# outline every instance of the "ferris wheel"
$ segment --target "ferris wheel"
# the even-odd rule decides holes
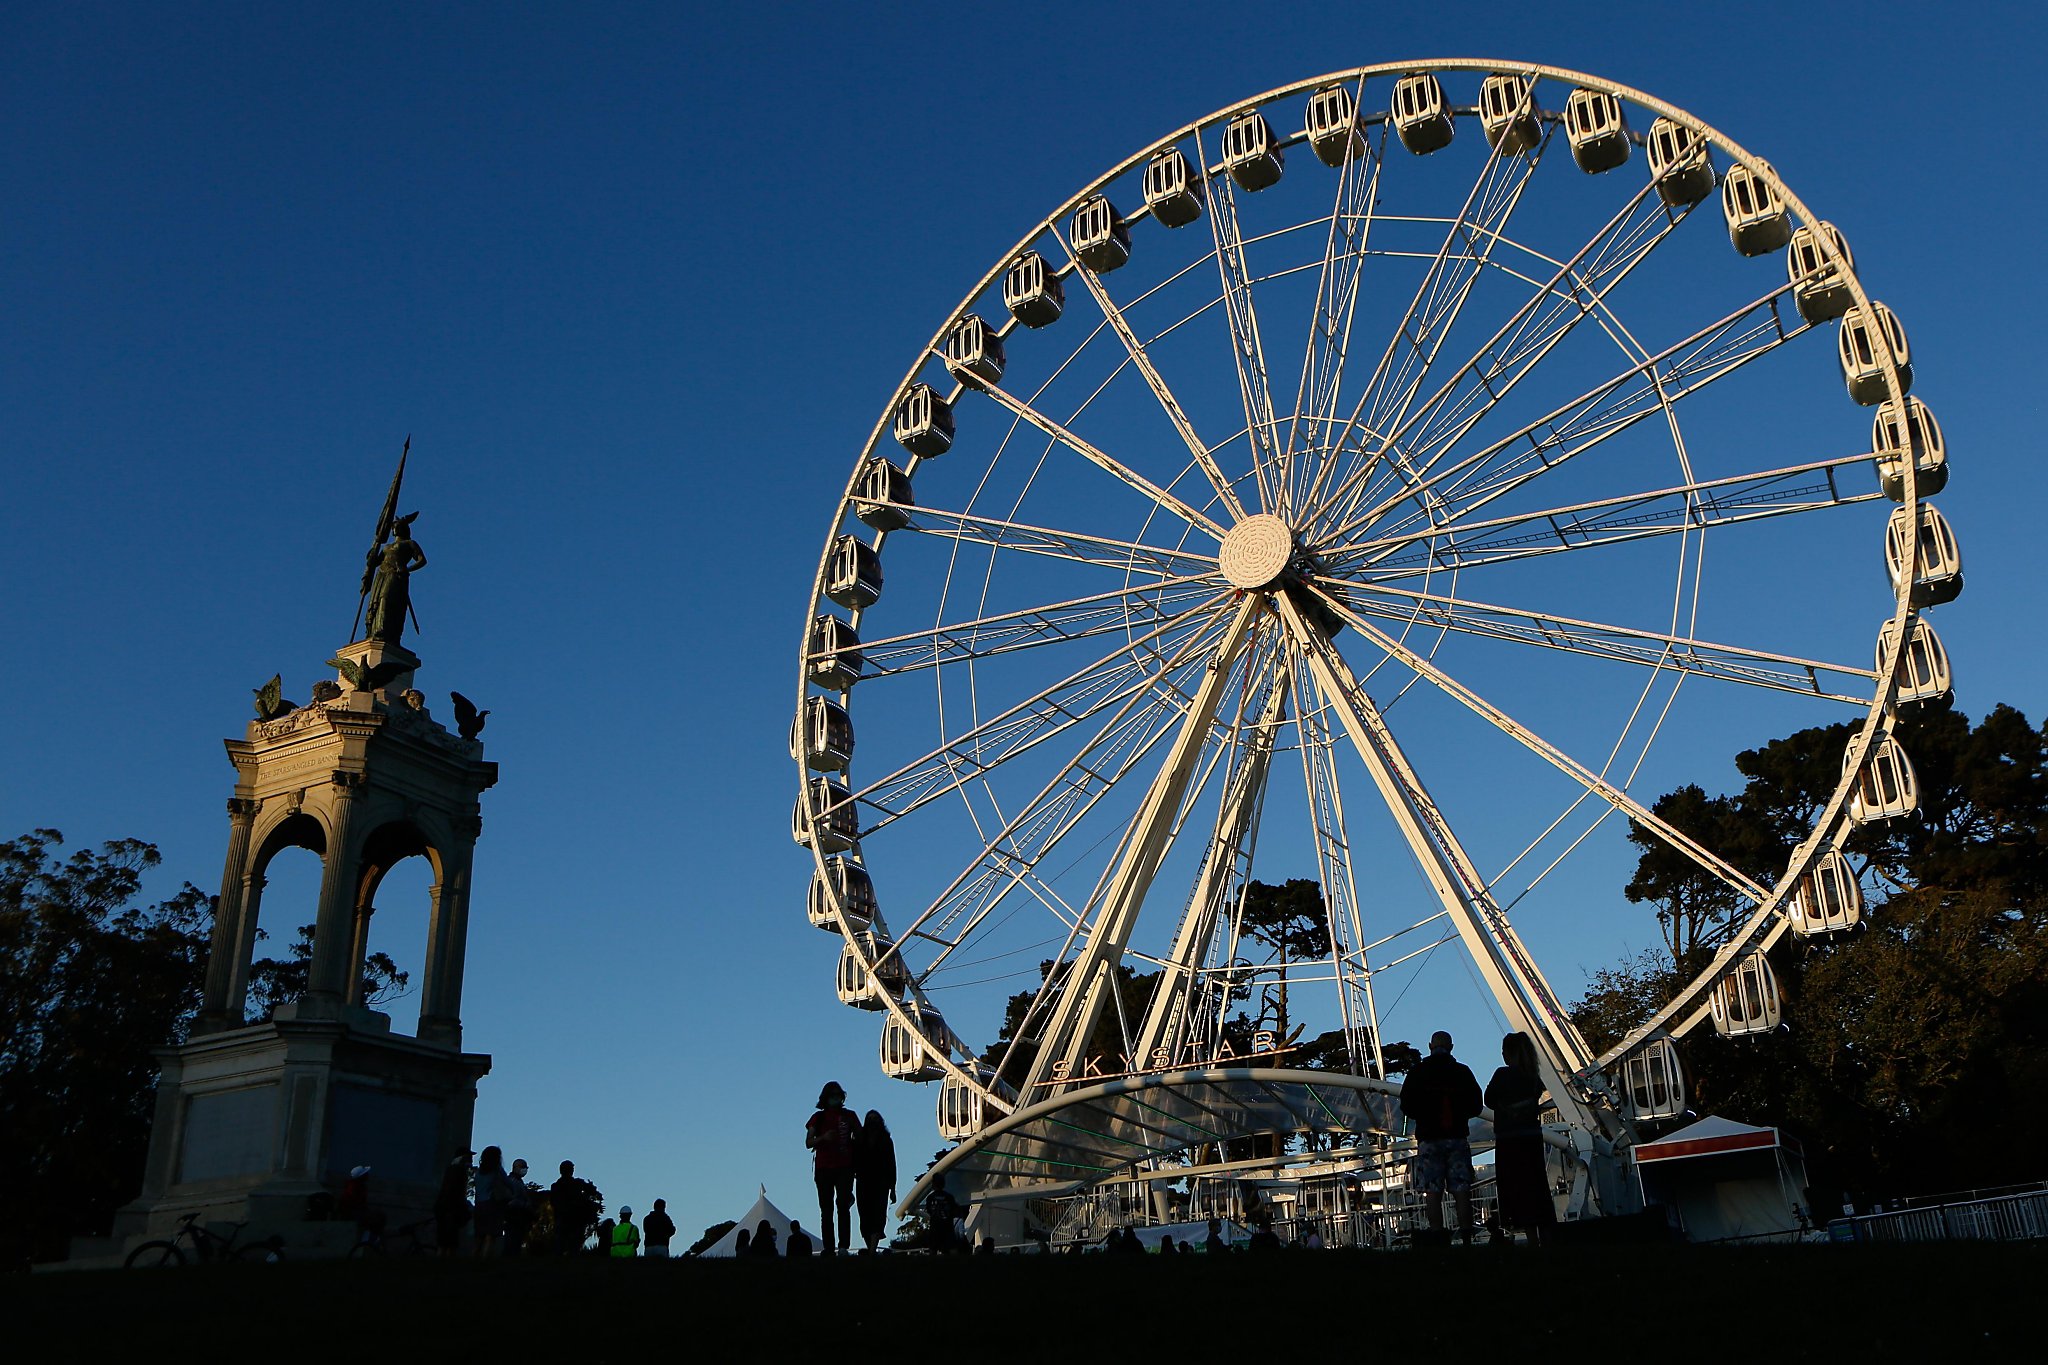
[[[1918,805],[1895,717],[1949,693],[1949,664],[1925,612],[1961,590],[1955,534],[1929,499],[1948,477],[1940,428],[1912,385],[1904,326],[1858,279],[1846,234],[1814,215],[1767,163],[1673,105],[1587,74],[1521,63],[1457,60],[1361,67],[1274,90],[1176,129],[1093,180],[999,255],[911,363],[851,467],[812,584],[791,748],[802,776],[791,827],[814,858],[808,917],[838,938],[837,996],[879,1016],[879,1064],[890,1077],[937,1084],[938,1128],[957,1141],[1102,1078],[1221,1064],[1299,1066],[1382,1080],[1391,1043],[1428,1034],[1445,998],[1461,994],[1537,1040],[1551,1092],[1569,1121],[1614,1135],[1686,1107],[1676,1039],[1696,1030],[1757,1034],[1780,1024],[1771,955],[1782,940],[1849,929],[1863,911],[1845,834]],[[1596,1056],[1545,973],[1621,946],[1620,888],[1646,839],[1710,877],[1734,906],[1712,961],[1627,1040]],[[1780,876],[1764,880],[1652,808],[1655,797],[1792,728],[1855,721],[1837,786]],[[1312,882],[1311,912],[1276,928],[1247,891],[1254,882]]]

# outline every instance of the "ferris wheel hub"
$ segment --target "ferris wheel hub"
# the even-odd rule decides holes
[[[1258,513],[1239,521],[1225,536],[1219,554],[1219,564],[1224,577],[1235,587],[1248,591],[1268,588],[1281,577],[1293,556],[1295,548],[1293,531],[1281,517],[1269,513]]]

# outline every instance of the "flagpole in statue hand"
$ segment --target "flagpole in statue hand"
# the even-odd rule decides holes
[[[350,636],[353,641],[362,623],[363,610],[371,591],[383,548],[394,526],[398,500],[409,452],[410,438],[410,433],[405,439],[400,460],[378,520],[372,548],[367,554],[359,592],[359,602],[351,628]]]

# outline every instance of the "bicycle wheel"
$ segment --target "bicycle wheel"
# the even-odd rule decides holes
[[[186,1260],[184,1253],[170,1241],[153,1240],[139,1246],[127,1256],[124,1262],[124,1268],[150,1268],[183,1266]]]

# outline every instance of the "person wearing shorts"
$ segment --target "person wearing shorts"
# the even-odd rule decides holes
[[[1431,1036],[1429,1055],[1410,1070],[1402,1085],[1401,1108],[1413,1124],[1419,1147],[1411,1171],[1415,1189],[1422,1195],[1425,1220],[1431,1230],[1442,1230],[1442,1197],[1448,1189],[1456,1206],[1461,1240],[1470,1245],[1474,1237],[1470,1190],[1474,1181],[1467,1125],[1483,1111],[1482,1093],[1473,1073],[1453,1056],[1453,1040],[1447,1032],[1439,1031]]]

